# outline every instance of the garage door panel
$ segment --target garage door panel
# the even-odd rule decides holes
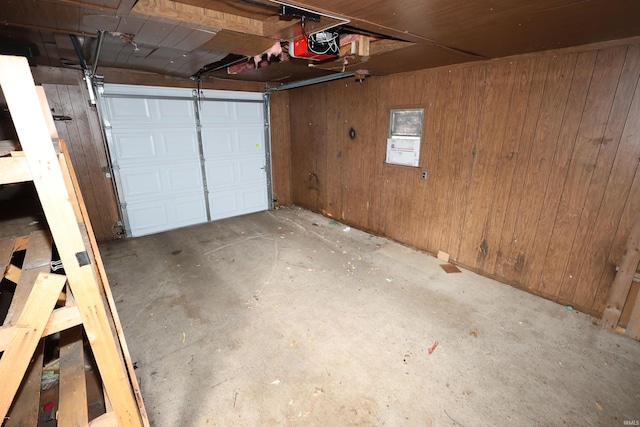
[[[183,226],[206,222],[207,220],[205,201],[204,194],[197,194],[192,196],[176,198],[174,203],[171,204],[172,207],[173,223],[180,226]]]
[[[150,126],[160,123],[171,123],[172,125],[195,125],[195,114],[192,100],[187,100],[152,99],[138,98],[107,98],[106,102],[109,120],[111,126]]]
[[[131,228],[134,230],[139,230],[142,234],[136,233],[136,235],[141,235],[148,234],[156,230],[161,229],[169,224],[169,216],[166,207],[166,202],[162,201],[159,201],[155,203],[147,203],[141,204],[131,203],[127,205],[127,212]]]
[[[136,124],[149,123],[153,122],[154,116],[152,109],[153,107],[148,99],[136,98],[106,98],[106,104],[110,125]]]
[[[125,200],[132,200],[162,194],[162,179],[160,170],[153,168],[155,169],[120,169],[120,179],[122,183],[122,187],[125,196]]]
[[[215,193],[210,193],[209,199],[212,219],[221,219],[239,215],[247,214],[265,210],[264,206],[267,202],[267,189],[261,186],[252,188],[236,189],[225,191],[219,191]]]
[[[234,185],[238,182],[237,170],[233,162],[223,161],[212,162],[205,162],[205,168],[207,176],[207,183],[210,190],[214,190]]]
[[[156,148],[158,144],[154,137],[153,133],[146,131],[112,131],[113,141],[113,145],[116,153],[115,157],[120,165],[130,162],[134,162],[157,157]]]
[[[264,153],[264,148],[262,144],[264,137],[264,129],[260,127],[261,128],[254,128],[237,130],[233,131],[236,135],[237,147],[237,153],[257,153],[261,154]]]
[[[199,158],[197,134],[195,129],[157,129],[116,129],[112,130],[112,139],[116,154],[114,162],[121,166],[137,164],[155,164],[159,162],[167,162],[171,163],[177,160],[186,160]]]
[[[199,152],[197,134],[196,129],[164,130],[156,131],[162,135],[163,147],[163,155],[169,160],[173,161],[179,159],[190,159],[199,158]]]
[[[176,166],[166,170],[166,188],[172,192],[191,191],[197,191],[202,188],[202,178],[200,165],[195,163],[182,166]]]
[[[237,162],[237,166],[239,170],[239,181],[248,184],[259,184],[264,182],[266,178],[265,170],[264,169],[265,160],[261,158],[246,158],[241,162]]]
[[[239,210],[237,195],[234,191],[222,192],[210,193],[209,197],[209,201],[212,220],[227,218],[236,215]]]
[[[217,161],[209,161],[205,163],[205,168],[207,175],[207,181],[208,185],[211,190],[224,189],[231,187],[238,187],[256,185],[263,185],[266,178],[266,174],[264,168],[264,159],[260,158],[245,158],[241,159],[229,159]]]
[[[135,230],[135,236],[141,236],[186,226],[207,222],[206,209],[204,195],[200,194],[196,194],[170,200],[166,199],[157,200],[152,202],[146,201],[143,203],[131,203],[127,205],[127,213],[129,218],[131,230]]]
[[[161,99],[154,101],[157,103],[158,119],[166,123],[170,123],[173,125],[180,124],[191,125],[195,124],[195,113],[193,103],[191,100],[175,100]]]
[[[256,212],[264,209],[263,207],[267,201],[267,192],[265,187],[259,186],[253,189],[247,189],[242,192],[242,199],[244,211],[246,213]]]
[[[202,135],[203,151],[205,158],[216,156],[229,155],[234,153],[235,141],[235,136],[232,130],[228,129],[202,129]]]
[[[202,125],[211,124],[228,124],[235,121],[235,112],[234,103],[230,102],[223,102],[203,101],[201,104],[201,109],[200,120]]]
[[[236,103],[236,124],[249,123],[257,123],[259,124],[263,122],[263,103],[245,103]]]
[[[166,196],[179,194],[182,192],[197,192],[203,189],[201,170],[199,163],[193,162],[174,165],[168,165],[138,166],[131,168],[121,168],[119,172],[126,200],[133,200],[150,199],[160,196]]]

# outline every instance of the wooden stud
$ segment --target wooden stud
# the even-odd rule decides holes
[[[368,36],[361,35],[360,37],[359,35],[358,46],[358,55],[362,57],[364,57],[369,56],[370,52],[370,40]]]
[[[620,263],[619,270],[616,275],[610,291],[609,297],[602,319],[602,326],[606,328],[613,329],[617,326],[626,300],[640,261],[640,216],[638,216],[629,235],[626,252]],[[636,317],[640,317],[639,313],[636,309],[638,305],[637,299],[632,312],[632,317],[629,323],[632,324],[634,320],[634,312]]]
[[[635,339],[640,341],[640,294],[637,294],[635,300],[632,311],[631,312],[631,316],[626,328],[626,334]]]
[[[0,395],[0,419],[4,419],[20,385],[23,377],[28,368],[31,357],[34,353],[48,319],[43,313],[50,313],[54,308],[58,295],[66,281],[66,276],[47,274],[40,274],[37,279],[32,292],[17,323],[17,332],[12,339],[0,360],[0,382],[3,386],[3,391]]]

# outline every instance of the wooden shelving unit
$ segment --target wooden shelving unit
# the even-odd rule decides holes
[[[0,414],[4,426],[38,426],[44,342],[45,337],[59,332],[59,389],[56,411],[58,425],[121,426],[149,426],[139,386],[104,268],[72,167],[63,141],[59,140],[43,91],[35,86],[26,58],[0,56],[0,84],[14,123],[22,150],[0,158],[0,185],[29,181],[33,181],[49,228],[23,236],[0,239],[0,269],[6,279],[17,284],[8,313],[0,330]],[[87,409],[87,392],[85,374],[85,339],[95,360],[104,393],[104,413],[90,420]],[[64,275],[52,271],[52,253],[58,253],[60,261],[53,264],[63,266]],[[12,255],[26,250],[21,267],[11,264]]]

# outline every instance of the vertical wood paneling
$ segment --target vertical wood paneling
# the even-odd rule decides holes
[[[636,58],[630,58],[624,65],[617,87],[613,103],[600,144],[596,163],[587,193],[568,265],[564,275],[562,289],[566,288],[571,283],[582,283],[583,269],[588,266],[585,261],[591,250],[597,249],[590,245],[592,240],[600,241],[603,233],[612,234],[613,229],[605,227],[597,227],[600,213],[605,214],[613,206],[606,206],[602,204],[608,182],[627,117],[640,72],[640,61]],[[581,306],[592,306],[598,282],[590,281],[579,288],[575,288],[575,296],[571,299]],[[627,49],[621,49],[616,52],[623,61],[626,57]]]
[[[593,70],[598,52],[593,51],[579,54],[577,59],[575,71],[573,75],[566,107],[562,119],[561,127],[552,162],[549,180],[536,230],[536,236],[528,261],[525,265],[523,282],[540,292],[550,295],[557,295],[545,288],[545,282],[540,280],[558,208],[563,188],[562,184],[566,178],[577,134],[585,104]]]
[[[330,212],[338,204],[346,222],[433,253],[443,249],[455,261],[477,271],[591,313],[602,314],[617,262],[621,257],[631,224],[640,209],[640,89],[640,44],[574,53],[533,56],[370,79],[361,86],[344,81],[291,91],[292,179],[293,202],[314,210]],[[424,107],[425,119],[420,168],[410,168],[384,164],[389,108]],[[308,184],[308,170],[321,170],[317,186]],[[359,136],[354,142],[346,136],[353,125]],[[324,129],[309,129],[308,123],[320,121]],[[419,177],[424,169],[429,174],[426,182]]]
[[[459,110],[455,113],[456,123],[451,141],[438,141],[439,144],[453,144],[453,154],[450,165],[445,165],[441,170],[453,172],[447,177],[451,183],[449,194],[444,193],[440,195],[439,199],[432,200],[432,203],[441,203],[442,197],[450,199],[449,206],[446,212],[450,224],[448,234],[442,233],[440,240],[447,243],[433,250],[443,250],[450,254],[452,260],[458,260],[460,253],[460,244],[462,237],[462,229],[464,225],[464,216],[471,172],[470,161],[470,148],[474,143],[473,135],[476,129],[468,118],[478,114],[482,100],[482,82],[484,78],[484,69],[480,67],[462,69],[459,73],[453,71],[461,81],[462,90]],[[449,121],[449,117],[443,119]]]
[[[583,272],[584,277],[600,277],[592,308],[596,312],[604,311],[610,286],[615,275],[615,267],[624,254],[626,241],[632,226],[640,210],[640,81],[636,83],[632,105],[626,118],[626,122],[607,187],[601,210],[599,224],[604,224],[603,229],[611,231],[599,242],[593,241],[592,248],[597,245],[598,249],[591,252],[590,262]],[[640,46],[631,46],[628,53],[627,60],[640,61]],[[606,257],[604,263],[601,257]],[[587,275],[589,271],[593,272]]]
[[[486,218],[485,229],[482,237],[483,241],[494,243],[495,247],[491,248],[478,266],[483,271],[494,272],[497,259],[502,255],[500,251],[502,241],[501,237],[506,220],[509,198],[521,147],[521,137],[527,111],[527,100],[531,89],[533,74],[535,67],[535,60],[531,59],[518,62],[515,72],[513,88],[511,96],[509,113],[504,125],[503,144],[497,160],[495,184],[491,205],[491,210]]]
[[[565,55],[552,58],[550,66],[546,75],[544,92],[533,138],[530,143],[531,148],[522,197],[514,234],[514,239],[509,257],[520,261],[507,276],[516,283],[522,284],[524,271],[532,255],[532,248],[535,243],[537,229],[540,221],[550,220],[541,209],[548,186],[552,161],[564,113],[577,55]]]
[[[585,214],[585,199],[593,174],[607,121],[610,115],[611,107],[624,60],[624,54],[620,47],[599,51],[594,70],[569,169],[564,185],[557,216],[555,221],[543,272],[542,280],[551,295],[556,295],[560,288],[560,300],[572,301],[577,284],[572,275],[563,287],[562,282],[572,248],[578,245],[584,245],[582,241],[575,242],[578,224],[581,216]]]
[[[76,85],[47,84],[43,86],[54,115],[61,115],[71,117],[70,121],[57,121],[56,126],[60,137],[66,141],[70,156],[74,167],[96,238],[100,241],[110,240],[116,238],[113,226],[119,219],[116,201],[111,182],[106,176],[102,169],[107,163],[96,111],[88,104],[88,95],[78,81]]]
[[[449,251],[452,260],[458,261],[460,257],[460,249],[467,205],[467,199],[471,176],[473,158],[472,154],[473,146],[475,145],[479,122],[470,118],[479,117],[484,95],[484,81],[486,71],[485,67],[464,68],[462,77],[463,81],[463,96],[465,100],[464,118],[457,127],[455,146],[456,150],[456,158],[454,162],[455,180],[453,193],[447,196],[452,198],[452,208],[448,215],[451,222],[449,241]],[[435,200],[431,203],[439,203],[439,200]],[[443,145],[449,141],[442,141]]]
[[[426,101],[429,108],[425,109],[425,118],[424,126],[426,130],[423,139],[423,151],[421,151],[421,170],[427,171],[428,175],[427,180],[416,188],[417,193],[425,193],[421,200],[423,204],[421,222],[425,225],[420,234],[421,247],[433,252],[441,234],[441,228],[437,227],[446,213],[447,206],[443,203],[439,203],[444,195],[444,187],[450,167],[442,167],[440,165],[449,163],[445,160],[449,155],[447,144],[442,144],[446,139],[446,122],[442,118],[450,112],[447,107],[451,104],[452,87],[448,87],[450,75],[447,70],[439,70],[429,81],[435,83],[435,87],[432,87]]]
[[[373,85],[365,85],[348,81],[336,83],[331,90],[341,91],[346,96],[342,96],[343,107],[338,118],[341,124],[335,138],[341,142],[340,152],[329,153],[329,162],[342,167],[341,198],[341,211],[347,223],[365,223],[369,229],[373,228],[370,212],[378,208],[379,198],[378,184],[382,161],[379,155],[380,151],[374,147],[380,147],[381,138],[372,131],[371,123],[381,120],[380,114],[381,109],[377,107],[377,88]],[[370,111],[366,116],[358,113],[368,106]],[[355,132],[355,138],[351,139],[348,133],[352,127]]]
[[[462,155],[464,134],[460,130],[465,123],[468,106],[466,100],[463,73],[463,68],[453,70],[443,70],[438,73],[437,88],[438,92],[433,101],[446,100],[443,110],[446,120],[436,120],[442,123],[442,131],[432,136],[429,132],[425,133],[428,139],[427,150],[422,156],[425,160],[424,167],[432,176],[427,178],[426,185],[430,191],[429,208],[439,207],[437,219],[432,221],[432,227],[423,228],[429,232],[421,237],[426,241],[432,241],[433,245],[427,249],[433,252],[441,250],[451,255],[452,249],[448,242],[455,219],[451,214],[455,211],[455,199],[463,192],[457,182],[460,174],[460,159]],[[425,123],[427,129],[436,125],[429,110]],[[440,157],[431,157],[431,151],[440,152]],[[437,163],[440,158],[444,167],[437,169]],[[429,222],[429,218],[423,215],[423,220]]]
[[[517,65],[507,62],[503,62],[489,67],[486,79],[482,111],[478,120],[480,124],[477,141],[472,149],[471,156],[473,160],[471,180],[468,191],[467,208],[464,222],[462,242],[458,259],[462,263],[476,268],[488,255],[488,251],[495,251],[493,241],[491,246],[482,237],[484,233],[486,221],[491,207],[492,197],[494,190],[496,161],[500,154],[505,129],[504,125],[510,109],[514,72]]]
[[[515,258],[511,258],[511,248],[517,241],[516,227],[523,198],[525,197],[525,182],[527,175],[527,167],[532,149],[532,143],[535,133],[547,75],[550,64],[550,58],[544,57],[536,60],[531,87],[526,98],[527,107],[523,127],[519,134],[520,148],[517,156],[515,169],[511,184],[502,233],[496,257],[495,273],[504,280],[511,283],[512,272],[522,270],[524,265],[524,257],[518,254]],[[519,102],[525,102],[524,96]]]
[[[270,122],[271,144],[272,180],[273,198],[278,202],[274,202],[274,206],[287,206],[292,203],[291,188],[291,138],[289,122],[290,115],[289,110],[289,92],[283,91],[272,93],[270,101]]]
[[[325,113],[327,122],[332,121],[336,125],[328,127],[325,142],[326,152],[323,161],[325,165],[325,179],[322,183],[326,185],[320,209],[338,220],[345,220],[342,196],[344,189],[348,187],[350,183],[344,179],[348,172],[344,167],[344,158],[348,155],[343,148],[345,131],[349,121],[349,114],[352,107],[348,103],[349,95],[348,79],[326,87],[327,92],[331,94],[332,102],[328,104]],[[338,84],[339,90],[333,89]]]
[[[290,92],[290,105],[295,106],[290,109],[291,117],[290,121],[291,131],[292,162],[294,166],[291,173],[292,179],[292,194],[294,203],[306,207],[315,212],[319,212],[320,206],[319,201],[327,198],[322,190],[326,188],[326,144],[325,139],[326,131],[326,86],[317,86]]]

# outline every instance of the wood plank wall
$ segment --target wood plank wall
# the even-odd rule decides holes
[[[271,140],[277,142],[271,146],[272,188],[275,207],[292,205],[291,192],[291,145],[289,119],[289,93],[285,91],[272,93],[270,101],[270,126]]]
[[[67,116],[72,120],[55,122],[60,137],[66,141],[69,152],[79,183],[97,241],[111,240],[118,237],[115,233],[114,224],[120,219],[111,180],[107,178],[102,168],[108,166],[99,121],[95,108],[89,105],[89,96],[78,72],[76,84],[43,84],[51,110],[54,115]]]
[[[640,211],[640,44],[630,44],[589,50],[548,53],[385,77],[373,77],[360,84],[349,79],[289,91],[292,202],[368,231],[384,235],[430,253],[447,252],[456,263],[528,291],[600,316],[632,223]],[[419,169],[384,164],[389,108],[424,107],[425,117]],[[349,128],[356,130],[356,139],[349,139]],[[421,180],[421,172],[426,171],[429,178]]]

